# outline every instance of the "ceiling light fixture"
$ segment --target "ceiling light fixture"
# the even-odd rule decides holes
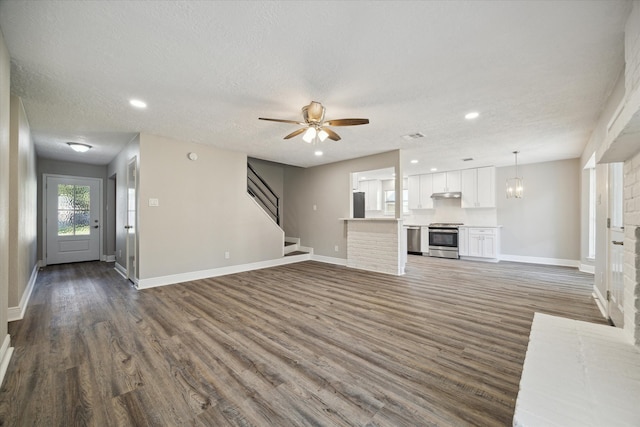
[[[92,148],[93,147],[87,144],[72,142],[67,142],[67,145],[72,149],[77,152],[85,152]]]
[[[520,151],[514,151],[513,153],[515,156],[515,177],[506,180],[506,198],[523,198],[523,179],[520,177],[518,177],[518,173],[517,156]]]
[[[323,152],[319,150],[314,152],[315,156],[322,156],[323,154]]]
[[[415,164],[417,164],[419,161],[416,159],[414,159],[410,161],[410,163]]]
[[[436,172],[438,169],[434,167],[435,168],[431,168],[430,171],[432,172]]]
[[[470,112],[465,115],[465,119],[470,120],[471,120],[475,119],[479,117],[479,113],[477,112]]]
[[[136,99],[131,99],[129,102],[131,106],[141,109],[143,109],[147,107],[147,104],[143,101]]]
[[[317,133],[315,128],[313,127],[309,127],[305,132],[303,136],[303,140],[308,143],[311,143],[315,138]]]

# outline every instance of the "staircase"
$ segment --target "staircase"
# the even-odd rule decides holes
[[[256,171],[248,161],[247,164],[247,192],[262,208],[273,220],[277,225],[281,227],[280,209],[280,198],[260,175]],[[299,260],[306,259],[310,259],[310,255],[314,252],[309,248],[302,248],[300,245],[300,238],[285,237],[284,246],[284,257],[299,257]]]
[[[250,163],[247,163],[247,191],[274,221],[275,221],[278,226],[281,226],[280,221],[280,199],[267,183],[255,170]]]

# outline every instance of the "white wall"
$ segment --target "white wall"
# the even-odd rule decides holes
[[[208,145],[202,145],[145,134],[140,134],[139,200],[139,280],[155,278],[245,264],[281,258],[283,254],[284,233],[247,193],[247,158],[245,154],[217,149]],[[150,207],[148,201],[151,197],[159,200],[159,207]],[[190,151],[198,154],[197,161],[188,160],[187,155]],[[229,259],[225,259],[225,252],[229,252]]]
[[[20,312],[22,308],[21,302],[27,302],[24,298],[31,279],[37,268],[37,183],[35,147],[31,137],[29,124],[20,97],[11,96],[10,157],[11,161],[10,170],[10,189],[9,244],[12,249],[9,254],[9,288],[8,301],[9,307],[15,307]]]
[[[0,32],[0,384],[3,377],[3,369],[6,365],[11,354],[8,348],[9,340],[7,320],[8,306],[8,285],[9,279],[8,268],[10,247],[9,242],[9,174],[10,164],[9,160],[10,152],[10,57],[2,34]]]
[[[498,224],[503,226],[501,233],[501,250],[503,255],[546,258],[571,261],[566,264],[578,264],[580,257],[580,182],[581,172],[579,159],[573,159],[550,162],[519,165],[518,172],[524,181],[524,197],[520,199],[508,199],[499,191],[504,187],[498,184],[497,207]],[[497,183],[502,183],[515,175],[515,167],[503,167],[496,170]]]

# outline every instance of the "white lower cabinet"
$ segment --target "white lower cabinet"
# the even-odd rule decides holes
[[[461,227],[459,237],[459,251],[461,256],[466,256],[480,258],[497,259],[499,252],[499,228],[495,227],[473,228],[475,227]]]

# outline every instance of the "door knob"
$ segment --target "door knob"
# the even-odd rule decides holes
[[[134,227],[130,225],[129,225],[124,226],[125,229],[130,229]]]
[[[613,241],[611,242],[615,245],[624,245],[624,242],[622,241]]]
[[[100,227],[98,225],[94,225],[96,226],[94,226],[92,227],[96,229]]]

